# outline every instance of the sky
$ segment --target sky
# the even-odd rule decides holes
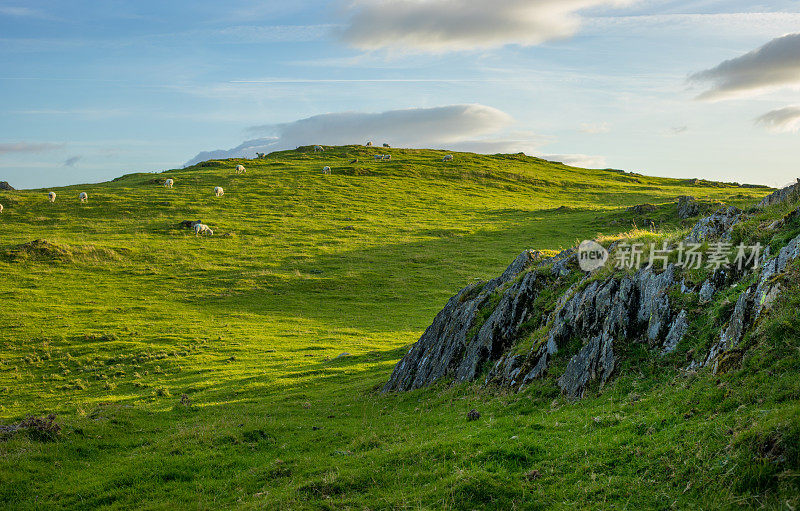
[[[126,173],[164,170],[213,157],[244,156],[314,144],[373,143],[483,152],[520,152],[581,166],[619,169],[669,177],[692,177],[783,186],[800,176],[800,1],[680,0],[258,0],[135,0],[0,0],[0,178],[19,188],[38,188],[109,180]]]

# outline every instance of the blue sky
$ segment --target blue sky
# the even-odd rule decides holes
[[[161,170],[180,166],[205,151],[224,150],[214,155],[250,154],[255,148],[280,149],[301,144],[378,142],[494,152],[520,151],[589,166],[612,167],[658,175],[784,185],[800,175],[800,36],[800,5],[797,1],[531,0],[471,0],[225,1],[0,1],[0,178],[22,189],[107,180],[128,172]]]

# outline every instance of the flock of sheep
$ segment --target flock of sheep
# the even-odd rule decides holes
[[[207,225],[203,224],[199,221],[186,221],[181,224],[185,227],[189,227],[194,229],[196,236],[203,234],[213,235],[213,231]],[[373,158],[377,161],[387,161],[391,160],[391,155],[387,154],[376,154]],[[220,186],[214,186],[214,196],[219,197],[224,196],[224,189]],[[88,194],[85,192],[80,192],[77,197],[81,203],[88,203]],[[164,188],[172,189],[174,185],[174,181],[171,177],[164,181]],[[246,170],[244,166],[240,164],[235,167],[236,174],[245,174]],[[55,203],[57,195],[51,190],[48,194],[48,198],[51,203]],[[325,148],[316,144],[313,148],[313,152],[324,152]],[[331,166],[324,166],[322,170],[323,174],[327,175],[331,174]],[[449,154],[443,157],[442,162],[453,161],[453,155]],[[257,158],[264,158],[264,153],[257,153]],[[391,146],[387,143],[383,143],[383,147],[388,148]],[[366,147],[372,147],[372,142],[367,142]],[[3,205],[0,203],[0,213],[3,213]]]
[[[392,158],[390,154],[375,154],[373,156],[375,161],[391,161]],[[325,152],[324,146],[316,145],[312,148],[314,152]],[[324,166],[321,172],[325,175],[331,174],[331,166]],[[453,160],[453,154],[448,154],[443,157],[442,162],[448,162]],[[265,157],[264,153],[256,153],[257,160]],[[367,147],[372,147],[373,145],[371,141],[369,141],[364,145]],[[383,143],[383,148],[390,148],[391,146],[387,143]],[[359,161],[355,159],[349,163],[355,163]]]

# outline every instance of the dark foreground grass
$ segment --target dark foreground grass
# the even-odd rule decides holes
[[[675,370],[681,360],[642,358],[610,386],[577,403],[563,400],[549,379],[518,395],[472,385],[446,386],[392,396],[377,393],[396,362],[450,296],[474,279],[493,277],[524,248],[557,250],[598,234],[613,235],[646,222],[624,208],[642,202],[665,204],[684,194],[746,206],[768,190],[573,168],[521,156],[456,154],[455,162],[439,162],[444,152],[346,147],[315,154],[304,149],[273,154],[264,160],[243,162],[249,173],[235,176],[236,159],[157,174],[133,174],[108,183],[58,189],[58,202],[47,204],[45,190],[0,192],[0,304],[0,419],[7,424],[55,412],[62,429],[55,441],[20,432],[0,439],[0,506],[11,508],[207,508],[230,507],[281,509],[481,508],[542,509],[553,507],[702,508],[797,505],[797,454],[798,342],[791,319],[773,321],[740,369],[717,379],[704,373],[685,377]],[[203,219],[216,233],[202,239],[176,228],[177,221]],[[665,228],[684,228],[663,205],[654,217]],[[392,162],[373,163],[370,152],[391,152]],[[479,409],[481,419],[467,423],[466,411]],[[176,180],[172,191],[159,186],[167,176]],[[89,193],[89,204],[77,204],[78,191]],[[225,197],[212,196],[216,185],[225,187]],[[333,167],[333,176],[320,175],[324,164]]]

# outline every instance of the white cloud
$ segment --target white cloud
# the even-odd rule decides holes
[[[768,129],[775,132],[796,132],[800,131],[800,105],[794,105],[771,111],[757,118],[756,123],[764,126]]]
[[[14,153],[39,153],[63,148],[63,144],[31,142],[16,142],[12,143],[0,143],[0,155]]]
[[[362,50],[395,49],[416,52],[444,52],[499,47],[512,44],[531,46],[550,40],[568,37],[576,33],[581,25],[580,10],[600,6],[619,6],[631,3],[631,0],[382,0],[354,0],[350,5],[352,16],[340,36],[345,43]]]
[[[395,146],[418,147],[433,147],[460,142],[495,133],[511,125],[514,120],[507,114],[494,108],[478,104],[465,105],[453,105],[440,107],[393,110],[380,113],[368,113],[350,112],[322,114],[288,123],[249,127],[247,132],[264,137],[246,141],[235,148],[201,153],[187,163],[187,165],[213,158],[253,157],[256,152],[269,152],[293,148],[303,145],[319,144],[328,145],[362,144],[368,141],[376,143],[388,142]]]
[[[776,38],[759,48],[739,57],[725,61],[713,68],[690,75],[691,82],[711,82],[711,88],[700,95],[697,99],[718,100],[755,95],[774,89],[786,87],[800,87],[800,32]]]
[[[575,154],[542,154],[538,147],[553,141],[553,139],[529,132],[507,131],[515,120],[505,112],[479,104],[396,110],[374,113],[343,112],[318,115],[289,123],[249,127],[247,132],[264,137],[248,140],[233,149],[201,152],[185,164],[190,165],[206,160],[239,157],[253,158],[256,152],[266,153],[314,144],[329,145],[362,144],[370,140],[377,145],[387,142],[396,147],[436,148],[487,154],[523,152],[527,154],[572,165],[601,168],[606,166],[604,157]]]

